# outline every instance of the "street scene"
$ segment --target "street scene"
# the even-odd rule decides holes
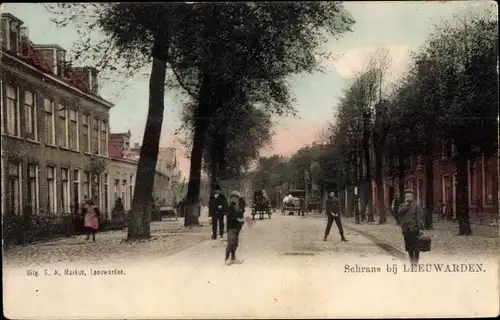
[[[498,16],[496,3],[486,1],[316,2],[169,3],[62,3],[2,4],[1,140],[3,291],[5,315],[9,318],[326,318],[496,316],[500,310],[498,111]]]

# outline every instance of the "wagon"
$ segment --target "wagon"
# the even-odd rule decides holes
[[[260,220],[264,219],[264,215],[268,214],[268,218],[271,218],[272,212],[269,200],[263,195],[262,191],[255,191],[254,194],[253,202],[252,207],[252,219],[255,219],[255,216],[258,215]]]
[[[309,212],[316,211],[321,212],[321,202],[319,197],[310,197],[307,202],[307,211]]]
[[[302,205],[301,206],[300,198],[306,199],[305,198],[306,194],[305,190],[293,190],[288,193],[293,197],[293,198],[283,204],[282,211],[283,214],[286,214],[287,211],[289,215],[294,215],[296,211],[298,215],[303,215],[306,208]]]

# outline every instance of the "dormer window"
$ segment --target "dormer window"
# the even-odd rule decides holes
[[[17,22],[12,22],[10,23],[9,38],[9,45],[8,49],[13,52],[15,53],[19,53],[20,33],[19,26]]]
[[[1,23],[1,32],[2,48],[8,49],[8,36],[7,38],[8,32],[8,20],[2,18]]]
[[[57,50],[56,57],[56,75],[61,77],[65,77],[67,76],[67,72],[65,57],[65,51],[63,50]]]

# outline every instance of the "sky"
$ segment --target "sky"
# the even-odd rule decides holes
[[[347,88],[353,75],[366,67],[368,59],[377,49],[383,48],[388,51],[391,59],[387,81],[394,82],[404,73],[408,66],[410,52],[417,50],[424,43],[436,24],[466,9],[492,3],[484,1],[361,1],[344,3],[345,8],[356,21],[352,32],[346,33],[339,39],[330,39],[324,48],[338,58],[322,62],[323,72],[295,75],[289,79],[290,90],[296,100],[297,117],[275,118],[274,134],[272,144],[261,151],[261,155],[266,156],[277,154],[288,156],[300,148],[320,138],[320,132],[334,119],[336,104],[342,96],[343,89]],[[139,76],[128,80],[126,89],[120,84],[109,82],[103,83],[100,92],[103,97],[115,104],[110,113],[111,132],[119,132],[132,131],[132,142],[141,142],[146,121],[148,98],[148,78]],[[2,4],[2,12],[8,12],[20,18],[29,29],[29,37],[36,44],[57,44],[69,50],[78,38],[77,30],[73,27],[59,28],[51,21],[51,14],[39,3]],[[186,156],[187,153],[172,133],[181,125],[179,118],[181,106],[180,94],[166,90],[165,114],[160,145],[177,147],[180,166],[185,177],[189,171],[189,162]]]

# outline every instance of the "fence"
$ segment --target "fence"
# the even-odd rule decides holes
[[[46,240],[77,235],[84,233],[83,221],[83,217],[70,213],[54,215],[54,214],[39,213],[34,215],[18,215],[8,214],[4,215],[2,223],[3,227],[3,248],[7,249],[12,246],[32,243],[37,241]],[[122,229],[126,226],[125,218],[109,220],[101,218],[99,223],[100,231]]]

